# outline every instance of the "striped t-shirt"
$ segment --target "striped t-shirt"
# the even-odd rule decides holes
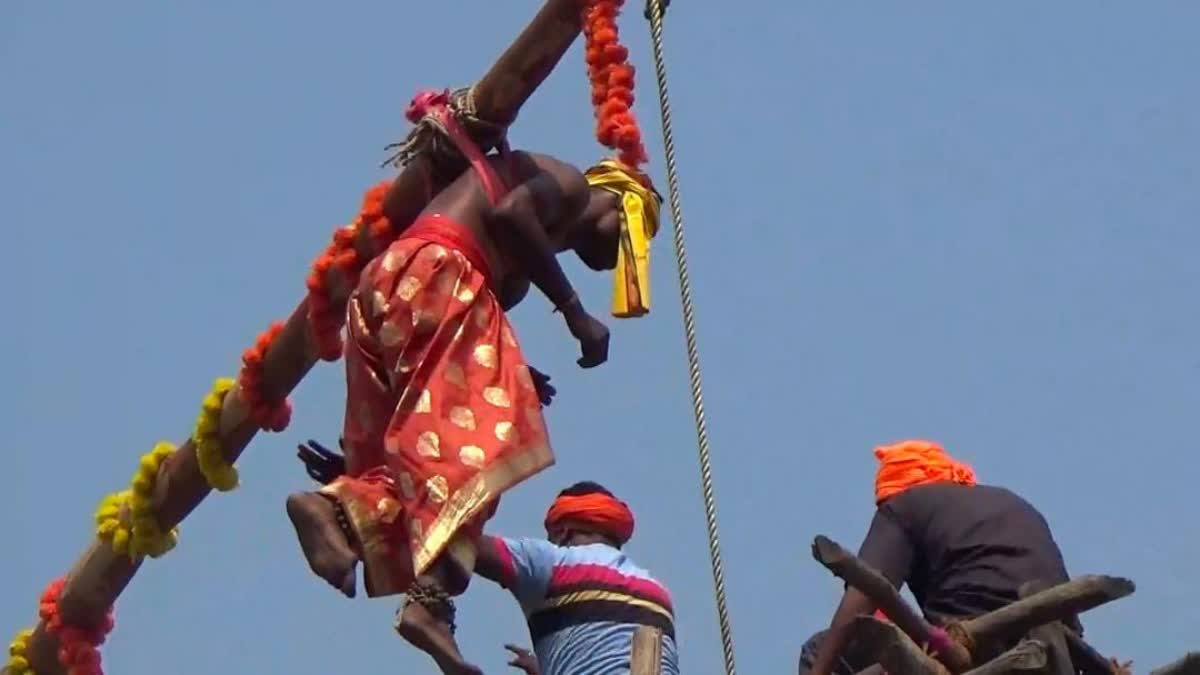
[[[668,591],[645,570],[637,566],[621,551],[605,544],[565,547],[557,546],[545,540],[493,538],[504,569],[502,584],[513,593],[524,611],[542,675],[620,675],[629,673],[633,637],[636,630],[645,624],[662,630],[662,675],[679,675],[672,604]]]

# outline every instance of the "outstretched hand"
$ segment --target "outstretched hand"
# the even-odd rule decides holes
[[[544,406],[549,406],[557,392],[556,388],[550,383],[551,377],[531,366],[527,366],[530,375],[540,402]]]
[[[514,654],[514,658],[510,660],[509,665],[522,670],[529,675],[540,675],[540,672],[536,656],[526,649],[510,644],[506,644],[504,648]]]
[[[328,449],[318,442],[311,439],[305,444],[298,445],[297,457],[304,463],[308,475],[322,485],[327,485],[346,472],[346,464],[344,456]],[[339,447],[344,451],[343,441],[339,438]]]

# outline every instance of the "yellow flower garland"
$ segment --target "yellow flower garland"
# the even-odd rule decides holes
[[[231,491],[238,486],[239,478],[237,470],[225,459],[219,432],[221,414],[225,397],[235,385],[235,380],[228,378],[219,378],[204,399],[192,438],[200,471],[211,488],[223,492]]]
[[[5,666],[12,675],[35,675],[27,656],[28,643],[33,633],[33,629],[26,629],[19,632],[10,644],[9,649],[9,657]]]
[[[128,490],[105,497],[96,511],[97,536],[111,544],[115,553],[128,555],[132,560],[142,556],[160,557],[175,547],[178,536],[177,528],[163,533],[153,511],[154,485],[162,463],[176,448],[170,442],[159,442],[151,451],[140,458],[139,465]],[[129,513],[129,525],[124,522],[122,512],[127,506]]]

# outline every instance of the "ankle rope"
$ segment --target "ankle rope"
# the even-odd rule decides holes
[[[456,628],[455,620],[456,612],[455,605],[450,594],[435,583],[418,581],[412,584],[406,592],[406,599],[401,609],[415,603],[421,604],[437,619],[447,624],[451,633],[455,634]]]

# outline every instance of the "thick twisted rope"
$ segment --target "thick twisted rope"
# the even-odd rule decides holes
[[[727,608],[722,560],[718,531],[710,452],[704,405],[694,311],[684,238],[682,213],[670,109],[662,32],[665,3],[661,0],[648,0],[647,14],[650,24],[659,94],[668,181],[670,207],[672,214],[674,247],[680,287],[692,400],[697,432],[698,449],[710,555],[726,675],[736,675],[732,630]]]

